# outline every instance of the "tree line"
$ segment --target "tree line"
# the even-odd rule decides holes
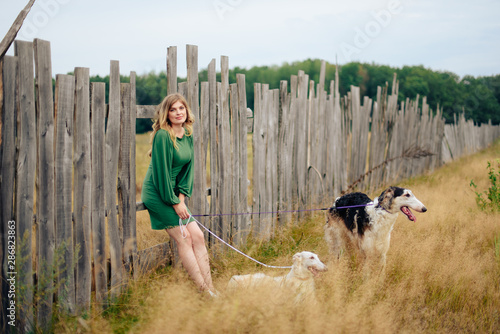
[[[378,86],[387,86],[390,90],[395,72],[399,83],[399,97],[400,103],[407,98],[413,99],[426,96],[430,108],[435,111],[439,106],[443,111],[443,115],[447,123],[454,122],[454,115],[463,113],[466,119],[471,119],[476,123],[487,123],[490,119],[493,124],[500,124],[500,75],[477,77],[467,75],[461,78],[456,74],[446,71],[436,71],[420,66],[406,66],[398,68],[384,65],[353,62],[339,66],[339,87],[341,95],[346,95],[352,85],[360,87],[361,96],[367,96],[375,100]],[[245,74],[246,80],[247,103],[249,108],[253,109],[254,93],[254,83],[268,83],[271,89],[278,88],[281,80],[289,80],[291,75],[295,75],[302,69],[308,76],[318,84],[321,66],[321,59],[308,59],[307,60],[271,66],[256,66],[249,69],[239,67],[235,67],[229,71],[229,79],[230,83],[236,82],[236,73]],[[167,92],[167,79],[166,72],[150,73],[136,76],[137,104],[142,105],[154,105],[159,104]],[[326,85],[335,77],[336,66],[332,64],[326,63]],[[148,120],[137,120],[137,133],[149,131],[152,123]],[[200,82],[209,80],[207,70],[203,68],[199,75]],[[109,82],[109,77],[93,76],[90,81]],[[126,83],[130,79],[126,76],[122,76],[121,80]],[[187,78],[179,78],[180,83]],[[219,72],[216,80],[220,80]]]

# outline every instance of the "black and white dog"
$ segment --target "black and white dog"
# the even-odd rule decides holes
[[[384,272],[386,261],[386,255],[389,249],[391,232],[399,212],[405,214],[410,221],[417,221],[411,210],[419,212],[427,212],[426,208],[413,194],[410,190],[397,187],[390,187],[385,190],[373,201],[365,194],[359,192],[347,194],[336,199],[333,207],[329,209],[327,221],[325,227],[325,239],[333,255],[338,257],[349,248],[360,251],[362,257],[372,269],[377,268]]]

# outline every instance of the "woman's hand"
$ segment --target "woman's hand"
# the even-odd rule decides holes
[[[177,215],[183,220],[188,219],[190,215],[188,211],[187,207],[185,204],[185,196],[182,194],[179,195],[180,203],[172,205]]]

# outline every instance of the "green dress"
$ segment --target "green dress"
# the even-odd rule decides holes
[[[165,129],[159,129],[153,138],[151,160],[143,184],[141,198],[150,215],[152,229],[156,230],[173,228],[179,226],[179,217],[176,213],[172,205],[180,203],[178,196],[181,193],[191,198],[193,186],[193,172],[194,154],[192,137],[184,135],[181,139],[177,138],[178,149],[175,149],[169,134]],[[194,219],[189,220],[183,220],[183,224],[186,224]]]

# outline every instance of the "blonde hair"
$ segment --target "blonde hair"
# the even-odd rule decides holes
[[[172,141],[175,149],[178,149],[177,138],[173,130],[168,117],[169,110],[171,109],[172,105],[177,102],[181,102],[184,106],[186,110],[186,119],[183,125],[182,125],[186,131],[185,136],[191,136],[193,132],[193,124],[195,120],[186,100],[181,94],[177,93],[172,93],[174,94],[167,95],[160,104],[156,112],[156,116],[153,125],[152,124],[153,131],[150,138],[150,142],[152,145],[155,134],[158,130],[162,129],[166,130],[169,134]],[[147,154],[151,157],[152,151],[152,147]]]

